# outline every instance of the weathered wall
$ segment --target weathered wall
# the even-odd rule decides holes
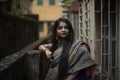
[[[4,57],[20,50],[24,47],[26,46],[32,42],[36,41],[37,39],[38,41],[38,21],[34,21],[29,19],[27,19],[23,17],[13,16],[13,15],[1,12],[0,13],[0,59]]]
[[[0,80],[39,80],[39,60],[40,52],[36,50],[31,50],[27,52],[17,52],[11,55],[7,56],[1,60],[0,61]]]

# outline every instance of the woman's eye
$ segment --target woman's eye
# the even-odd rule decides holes
[[[58,30],[59,28],[59,30],[63,28],[61,27],[57,27]]]
[[[66,27],[63,28],[68,29],[67,25]]]
[[[60,26],[56,28],[59,29],[59,30],[65,28],[63,29],[68,29],[68,27],[67,26],[61,27],[63,26]]]

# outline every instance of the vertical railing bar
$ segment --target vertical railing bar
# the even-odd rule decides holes
[[[101,72],[100,79],[101,80],[102,80],[102,58],[103,60],[102,53],[103,55],[102,50],[103,48],[102,47],[103,39],[102,39],[101,39],[101,65],[100,74]],[[101,1],[101,37],[102,38],[102,33],[103,33],[102,26],[102,15],[103,11],[102,8],[103,10],[102,2],[103,4],[102,0]]]

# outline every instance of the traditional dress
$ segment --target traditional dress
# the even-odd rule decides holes
[[[77,75],[75,80],[89,80],[88,78],[91,73],[89,73],[90,69],[91,66],[95,65],[95,64],[90,55],[89,52],[85,46],[81,44],[82,43],[78,40],[75,40],[73,43],[71,48],[69,52],[68,68],[68,69],[67,73],[69,74],[77,72],[79,72],[79,74]],[[50,67],[46,76],[45,80],[58,80],[58,75],[57,77],[58,73],[58,70],[60,57],[62,50],[63,47],[61,46],[59,46],[57,50],[53,53],[54,59],[51,60],[51,62]]]

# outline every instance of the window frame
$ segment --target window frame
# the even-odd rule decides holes
[[[44,22],[39,22],[39,31],[42,32],[44,31]]]
[[[37,0],[37,5],[42,6],[43,5],[43,1],[45,0]]]
[[[55,0],[49,0],[49,5],[55,5]]]

